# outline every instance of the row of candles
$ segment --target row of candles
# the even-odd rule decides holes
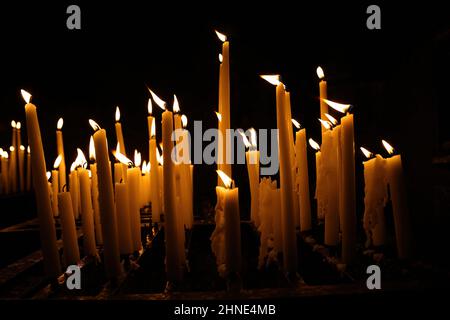
[[[185,116],[180,115],[178,100],[174,95],[173,112],[168,110],[166,102],[150,90],[153,101],[162,109],[162,156],[158,151],[155,120],[152,114],[152,99],[148,103],[149,162],[140,166],[140,154],[135,150],[134,163],[127,157],[120,119],[120,110],[116,109],[116,122],[115,127],[118,144],[114,155],[118,162],[114,163],[114,180],[112,174],[106,131],[93,120],[89,121],[95,131],[90,142],[90,166],[80,149],[69,173],[69,191],[66,187],[65,159],[62,132],[62,119],[57,126],[57,147],[58,157],[50,174],[52,182],[50,187],[47,182],[45,161],[36,108],[30,101],[31,95],[23,91],[31,156],[31,166],[41,228],[41,241],[48,276],[57,276],[60,270],[53,215],[60,215],[63,232],[64,254],[66,264],[75,263],[80,259],[74,220],[81,214],[86,254],[96,255],[96,245],[103,244],[106,272],[112,278],[121,274],[120,254],[128,254],[141,249],[140,208],[147,203],[151,204],[153,222],[158,222],[164,213],[167,278],[174,281],[182,279],[185,260],[185,245],[184,227],[191,228],[193,221],[193,199],[192,195],[193,167],[190,163],[190,146],[184,147],[188,139]],[[260,178],[259,159],[255,132],[251,130],[250,139],[243,135],[244,142],[249,149],[246,154],[251,196],[251,219],[261,233],[260,265],[267,252],[270,237],[270,245],[283,253],[283,267],[286,272],[295,273],[297,269],[297,251],[296,228],[305,231],[312,229],[309,179],[308,174],[306,129],[292,118],[290,95],[278,75],[264,75],[263,79],[276,86],[276,102],[278,135],[279,183],[269,177]],[[322,129],[321,146],[309,138],[309,143],[316,151],[316,184],[317,216],[325,225],[324,244],[332,246],[342,245],[341,258],[344,263],[353,263],[356,253],[356,225],[354,119],[349,105],[337,103],[327,99],[327,84],[322,70],[319,66],[320,118]],[[224,34],[216,32],[223,45],[220,56],[218,128],[220,132],[218,144],[216,226],[210,240],[219,270],[227,274],[240,272],[241,262],[239,191],[232,177],[231,154],[229,137],[226,133],[230,126],[230,83],[229,42]],[[365,189],[365,203],[364,226],[370,241],[375,245],[386,244],[386,228],[384,222],[384,207],[388,199],[388,188],[393,207],[398,255],[406,259],[411,253],[409,221],[400,154],[385,159],[377,155],[364,163]],[[328,106],[344,115],[338,120],[329,114]],[[392,154],[393,148],[384,140],[385,148]],[[171,155],[175,147],[178,161],[173,161]],[[2,168],[2,177],[13,171]],[[373,155],[362,147],[365,155],[369,158]],[[171,139],[175,128],[176,144]],[[297,128],[294,140],[293,125]]]

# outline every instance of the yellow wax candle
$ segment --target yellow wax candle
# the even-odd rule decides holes
[[[325,79],[324,78],[324,74],[323,69],[319,66],[316,71],[318,76],[320,80],[319,85],[320,105],[320,119],[325,120],[327,120],[326,116],[324,115],[328,113],[328,106],[323,99],[327,99],[327,83]],[[326,129],[322,126],[322,135],[323,135]]]
[[[31,190],[31,157],[30,148],[28,145],[27,150],[27,164],[26,181],[26,190],[29,191]]]
[[[92,198],[94,213],[94,222],[95,228],[96,244],[99,245],[103,245],[102,231],[100,215],[99,198],[98,190],[98,186],[97,167],[95,163],[91,163],[93,164],[90,164],[91,176],[92,174],[91,182],[91,186]]]
[[[11,184],[10,188],[13,193],[17,192],[18,191],[17,178],[17,151],[14,146],[11,146],[10,148],[9,175],[9,180]]]
[[[76,227],[74,218],[74,214],[72,211],[72,203],[71,196],[69,192],[62,192],[57,194],[59,208],[62,233],[63,247],[63,255],[66,266],[78,264],[80,257]]]
[[[2,154],[1,161],[2,179],[3,191],[5,194],[9,194],[10,190],[9,183],[9,171],[8,173],[9,167],[9,156],[7,151],[3,151]]]
[[[22,192],[26,191],[25,190],[25,181],[24,168],[25,148],[22,144],[21,146],[20,144],[18,157],[19,169],[19,190]]]
[[[114,197],[111,171],[106,134],[105,130],[100,128],[96,123],[91,120],[90,123],[96,131],[93,136],[97,167],[99,198],[99,205],[102,231],[102,235],[104,247],[104,259],[106,272],[108,277],[113,278],[118,277],[122,272],[120,262],[120,257],[117,233],[117,222],[115,212]]]
[[[297,247],[295,229],[295,221],[292,212],[294,211],[293,186],[290,152],[289,137],[288,127],[286,124],[286,116],[287,110],[284,85],[279,81],[276,88],[276,99],[277,121],[277,125],[279,132],[279,140],[278,153],[279,151],[280,192],[282,217],[283,243],[283,254],[285,271],[291,274],[295,274],[297,269]]]
[[[89,174],[87,170],[83,168],[79,168],[77,169],[80,187],[81,207],[82,226],[83,232],[83,243],[85,255],[93,256],[97,255],[95,235],[94,218],[94,214],[92,204],[91,187],[89,178]]]
[[[121,254],[130,254],[134,251],[133,248],[133,242],[130,223],[130,218],[129,205],[130,201],[128,187],[128,183],[115,183],[115,197],[116,211],[118,224],[119,246]]]
[[[384,245],[386,242],[386,229],[384,209],[388,198],[386,174],[386,160],[379,155],[374,156],[376,157],[363,162],[364,170],[365,195],[364,200],[365,209],[364,212],[364,227],[367,236],[368,242],[376,246]],[[364,148],[361,148],[368,159],[372,154]]]
[[[260,153],[256,150],[251,150],[246,152],[246,156],[247,168],[249,178],[251,197],[251,219],[255,224],[257,228],[261,221],[260,217],[259,198],[259,159]]]
[[[316,173],[316,182],[315,197],[317,204],[317,220],[324,220],[324,195],[323,197],[324,189],[324,181],[322,173],[322,167],[320,147],[317,142],[316,142],[310,137],[309,142],[310,146],[316,151],[315,155]]]
[[[298,170],[297,173],[297,180],[299,187],[299,195],[300,217],[300,231],[306,231],[311,229],[311,214],[310,197],[309,186],[308,165],[306,149],[307,149],[306,140],[306,129],[302,128],[296,132],[296,141],[295,145],[296,155],[296,162]]]
[[[56,167],[51,173],[51,178],[52,182],[51,184],[53,197],[52,198],[52,209],[54,217],[55,217],[59,216],[58,203],[58,198],[57,196],[59,192],[59,186],[58,171]]]
[[[62,156],[61,162],[59,168],[59,185],[60,191],[62,191],[67,182],[66,181],[66,167],[65,156],[63,139],[62,128],[64,123],[63,118],[60,118],[57,123],[56,138],[57,154]]]
[[[404,182],[402,163],[401,155],[398,154],[386,159],[387,175],[387,179],[389,186],[390,196],[392,203],[394,221],[396,237],[397,252],[400,259],[407,259],[412,257],[412,241],[410,216],[407,203],[406,189]],[[390,154],[393,154],[394,150],[387,142],[383,140],[383,143]]]
[[[154,135],[152,135],[149,143],[150,147],[150,158],[151,192],[151,194],[152,222],[159,222],[161,214],[161,199],[160,192],[161,188],[160,181],[159,167],[157,160],[157,154],[156,140]],[[155,123],[153,119],[153,128]]]
[[[140,171],[138,167],[132,167],[127,170],[127,181],[129,197],[129,217],[130,221],[131,233],[133,244],[133,251],[139,251],[142,247],[141,233],[140,210]]]
[[[120,116],[121,118],[119,106],[116,107],[115,120],[115,128],[117,141],[120,145],[120,152],[124,155],[126,156],[126,147],[124,143],[123,133],[122,128],[120,121]]]
[[[74,213],[74,218],[77,219],[79,218],[79,186],[78,175],[74,165],[72,165],[70,174],[69,175],[69,190],[71,194],[72,208],[73,208],[72,212]]]
[[[44,259],[44,266],[47,277],[58,277],[61,272],[58,250],[56,244],[56,235],[46,175],[46,169],[45,160],[37,114],[36,106],[30,103],[31,95],[22,90],[22,95],[26,102],[25,108],[27,129],[28,137],[30,145],[33,175],[33,179],[40,230],[40,234],[41,246]]]
[[[259,185],[260,219],[260,223],[258,229],[260,233],[260,240],[259,269],[264,266],[268,252],[270,239],[273,243],[272,247],[280,251],[282,242],[279,237],[281,237],[280,220],[279,222],[281,208],[276,207],[276,201],[275,197],[276,193],[272,191],[277,190],[276,181],[273,181],[269,178],[262,178]],[[275,220],[277,219],[277,226]]]

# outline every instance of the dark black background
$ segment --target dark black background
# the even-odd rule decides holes
[[[366,29],[366,8],[370,3],[353,3],[316,1],[312,3],[275,1],[250,3],[221,1],[209,4],[187,1],[180,3],[149,1],[144,4],[122,1],[118,3],[73,1],[53,3],[17,3],[0,9],[0,147],[7,148],[10,143],[10,123],[12,119],[24,121],[24,104],[19,94],[21,87],[31,92],[38,109],[48,167],[56,159],[55,130],[57,119],[62,116],[65,120],[64,133],[67,166],[74,160],[77,146],[86,151],[91,130],[86,119],[93,118],[108,131],[110,148],[116,144],[113,128],[115,106],[120,105],[128,153],[137,147],[147,159],[147,85],[171,104],[173,93],[177,94],[182,110],[190,120],[202,120],[204,128],[216,126],[218,74],[218,55],[221,45],[214,33],[215,28],[228,35],[231,49],[231,123],[234,128],[276,128],[274,89],[257,75],[266,73],[280,73],[291,93],[293,116],[307,128],[309,137],[319,138],[320,127],[317,120],[319,109],[316,67],[321,64],[327,76],[330,98],[354,104],[356,147],[364,146],[375,152],[382,152],[381,139],[389,140],[403,156],[410,201],[419,247],[444,243],[445,225],[449,220],[446,209],[435,208],[435,190],[448,185],[448,168],[431,166],[433,158],[447,154],[445,143],[450,138],[448,102],[450,43],[449,15],[444,4],[407,2],[393,4],[377,3],[381,8],[382,30]],[[196,203],[214,199],[215,166],[199,166],[196,170]],[[82,29],[78,31],[66,29],[66,9],[69,4],[78,4],[81,8]],[[248,184],[245,166],[234,166],[236,184],[241,188],[244,216],[248,207]],[[357,151],[359,206],[362,202],[362,158]],[[311,173],[314,154],[310,152]],[[159,121],[160,112],[154,111]]]

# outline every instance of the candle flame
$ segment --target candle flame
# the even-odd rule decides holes
[[[10,146],[9,150],[10,148],[10,152],[14,152],[15,150],[16,149],[12,146]]]
[[[332,127],[331,123],[329,121],[323,120],[319,118],[318,120],[319,120],[324,127],[325,129],[330,130]]]
[[[310,145],[314,150],[319,151],[320,149],[320,145],[315,141],[314,141],[311,137],[308,141]]]
[[[343,113],[345,114],[351,106],[350,104],[343,104],[331,101],[327,99],[322,99],[326,104],[335,110],[341,113]]]
[[[115,158],[120,162],[127,165],[133,164],[133,162],[124,155],[118,151],[114,151],[112,152]]]
[[[250,142],[253,149],[256,149],[257,147],[257,139],[256,130],[253,128],[251,128],[249,129],[250,133]]]
[[[166,108],[166,102],[159,98],[152,90],[148,88],[148,90],[149,90],[152,97],[156,104],[163,110],[167,109]]]
[[[63,126],[64,122],[62,117],[60,118],[59,119],[57,123],[57,130],[61,130]]]
[[[219,62],[222,63],[223,61],[223,56],[220,52],[219,54]]]
[[[71,164],[70,171],[71,172],[75,171],[75,170],[78,165],[76,160]]]
[[[87,163],[87,162],[86,158],[84,154],[80,148],[77,148],[77,157],[75,161],[79,166],[86,167]]]
[[[323,70],[319,65],[316,70],[317,75],[320,80],[322,80],[324,77],[324,72]]]
[[[394,149],[387,141],[383,140],[382,139],[382,143],[384,147],[391,156],[394,152]]]
[[[182,116],[181,114],[181,123],[184,129],[185,128],[186,128],[188,123],[188,119],[184,113]]]
[[[0,150],[0,157],[2,157],[4,151],[1,147]]]
[[[17,122],[16,125],[16,129],[19,130],[21,129],[21,122]]]
[[[12,128],[16,128],[16,123],[13,119],[11,122],[11,126]]]
[[[277,86],[281,83],[279,75],[260,75],[260,77],[268,82],[273,85]]]
[[[152,115],[152,102],[150,98],[148,100],[147,111],[148,109],[148,114],[151,115]]]
[[[360,148],[360,149],[366,158],[368,159],[372,157],[373,153],[366,149],[367,148],[361,147]]]
[[[95,151],[95,147],[94,143],[93,136],[90,137],[89,148],[89,156],[90,160],[95,160],[96,156]]]
[[[47,171],[46,174],[47,180],[50,180],[51,176],[51,172],[49,171]]]
[[[120,121],[120,116],[121,116],[119,107],[117,106],[116,105],[115,117],[115,121],[118,122]]]
[[[140,167],[141,165],[142,160],[141,153],[136,150],[135,149],[134,156],[134,162],[136,167]]]
[[[246,148],[250,148],[252,146],[246,135],[243,131],[239,131],[240,135],[241,134],[243,141],[244,144]]]
[[[59,156],[55,159],[53,167],[54,169],[58,169],[62,160],[62,156],[61,155],[57,155]]]
[[[23,151],[25,151],[25,146],[21,145],[20,145],[19,149]]]
[[[180,111],[179,103],[177,98],[175,94],[174,95],[173,110],[174,113],[179,113]]]
[[[7,151],[3,151],[3,153],[2,157],[4,157],[6,159],[10,158],[9,157],[9,155]]]
[[[156,134],[156,130],[155,126],[156,126],[155,122],[155,118],[153,118],[151,126],[151,137],[149,138],[154,138]]]
[[[301,127],[300,123],[296,120],[295,119],[291,119],[292,122],[297,129],[300,129]]]
[[[219,112],[215,112],[219,122],[223,121],[222,120],[222,116]]]
[[[24,100],[27,104],[30,103],[32,95],[26,91],[22,89],[21,90],[21,94]]]
[[[335,118],[330,115],[326,113],[325,114],[325,115],[328,119],[330,123],[334,126],[336,126],[338,122]]]
[[[144,159],[142,166],[142,173],[144,174],[148,174],[150,171],[150,163],[147,163]]]
[[[224,42],[228,40],[227,39],[226,35],[225,35],[221,33],[216,30],[215,31],[215,32],[220,41]]]
[[[216,171],[218,175],[222,181],[224,185],[227,189],[231,188],[232,182],[233,182],[232,179],[221,170],[216,170]]]
[[[30,154],[31,153],[30,146],[27,146],[27,153]]]
[[[95,120],[89,119],[89,123],[93,129],[94,130],[96,131],[101,129],[101,127],[94,121]]]

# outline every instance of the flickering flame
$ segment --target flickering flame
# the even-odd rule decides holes
[[[12,128],[16,128],[16,123],[13,119],[11,122],[11,126]]]
[[[149,90],[152,97],[156,104],[163,110],[167,109],[166,108],[166,102],[159,98],[153,91],[148,88],[148,90]]]
[[[148,100],[147,111],[148,109],[148,114],[151,115],[152,115],[152,102],[150,98]]]
[[[112,152],[115,158],[120,162],[127,165],[133,164],[133,162],[124,155],[121,153],[117,151],[114,151]]]
[[[58,156],[55,160],[53,167],[54,169],[58,169],[62,160],[62,156],[60,155],[58,155]]]
[[[77,156],[76,160],[77,164],[83,167],[86,167],[87,163],[87,162],[86,158],[84,154],[80,148],[77,148]]]
[[[361,147],[360,148],[360,149],[366,158],[368,159],[372,157],[373,153],[366,149],[367,148]]]
[[[278,75],[260,75],[260,77],[268,82],[273,85],[277,86],[281,83],[280,80],[280,76]]]
[[[151,134],[150,138],[151,138],[155,137],[156,133],[155,124],[155,118],[153,118],[151,126]]]
[[[21,128],[21,124],[22,123],[18,122],[16,124],[16,129],[20,130]]]
[[[251,146],[251,144],[246,135],[243,131],[239,131],[240,135],[241,134],[243,141],[244,144],[246,148],[250,148]]]
[[[219,112],[215,112],[219,122],[223,121],[222,120],[222,116]]]
[[[177,98],[175,94],[174,95],[173,110],[174,113],[179,113],[180,111],[179,103]]]
[[[96,131],[101,129],[101,127],[94,121],[95,120],[89,119],[89,123],[93,129],[94,130]]]
[[[142,160],[141,153],[136,150],[135,149],[134,156],[134,162],[136,167],[142,166],[141,165]]]
[[[295,119],[291,119],[292,122],[297,129],[300,129],[301,127],[300,123],[296,120]]]
[[[22,89],[21,90],[21,94],[24,100],[27,104],[30,103],[32,95],[26,91]]]
[[[215,32],[220,41],[224,42],[228,40],[227,39],[226,35],[225,35],[221,33],[216,30],[215,31]]]
[[[216,170],[216,171],[223,183],[226,188],[231,188],[232,183],[232,179],[221,170]]]
[[[144,160],[142,166],[142,173],[144,174],[148,174],[150,171],[150,163],[146,164],[148,163]]]
[[[10,152],[14,152],[15,150],[16,149],[12,146],[10,146],[9,150],[10,148]]]
[[[89,140],[89,159],[94,160],[95,160],[95,152],[94,137],[90,136],[92,137]]]
[[[116,106],[115,117],[115,121],[118,122],[120,121],[120,115],[121,117],[120,113],[120,110],[118,106]]]
[[[21,151],[25,151],[25,147],[22,145],[19,147]]]
[[[59,119],[57,123],[57,130],[61,130],[63,126],[64,122],[62,117],[60,118]]]
[[[324,128],[328,130],[332,128],[332,127],[331,123],[325,120],[323,120],[319,118],[318,120],[319,120],[324,127]]]
[[[78,165],[76,160],[71,164],[70,171],[71,172],[75,171],[75,170]]]
[[[27,146],[27,153],[30,154],[31,150],[30,151],[30,146]]]
[[[10,158],[9,157],[9,155],[7,151],[4,151],[2,156],[6,159]]]
[[[391,156],[394,152],[394,149],[387,141],[383,140],[382,139],[382,143],[384,147]]]
[[[319,65],[316,70],[316,71],[318,78],[322,80],[324,77],[324,72],[323,70]]]
[[[51,176],[51,172],[49,171],[47,171],[46,174],[47,180],[50,180]]]
[[[351,106],[350,104],[342,104],[328,100],[329,99],[323,99],[324,102],[329,106],[335,110],[342,113],[346,113]]]
[[[163,157],[159,152],[158,148],[156,148],[156,157],[158,162],[162,167],[164,160],[163,162]]]
[[[4,152],[2,148],[0,148],[0,157],[2,157],[3,153]]]
[[[223,61],[223,56],[220,52],[219,54],[219,62],[222,63]]]
[[[257,147],[257,139],[256,130],[253,128],[251,128],[249,129],[250,133],[250,139],[251,147],[254,149],[258,148]]]
[[[324,115],[328,118],[329,122],[334,126],[336,126],[338,122],[335,118],[330,115],[326,113]]]
[[[320,145],[315,141],[314,141],[311,137],[308,141],[310,145],[314,150],[319,151],[320,149]]]
[[[183,128],[187,128],[186,127],[188,123],[188,120],[186,115],[183,114],[181,117],[181,120]]]

